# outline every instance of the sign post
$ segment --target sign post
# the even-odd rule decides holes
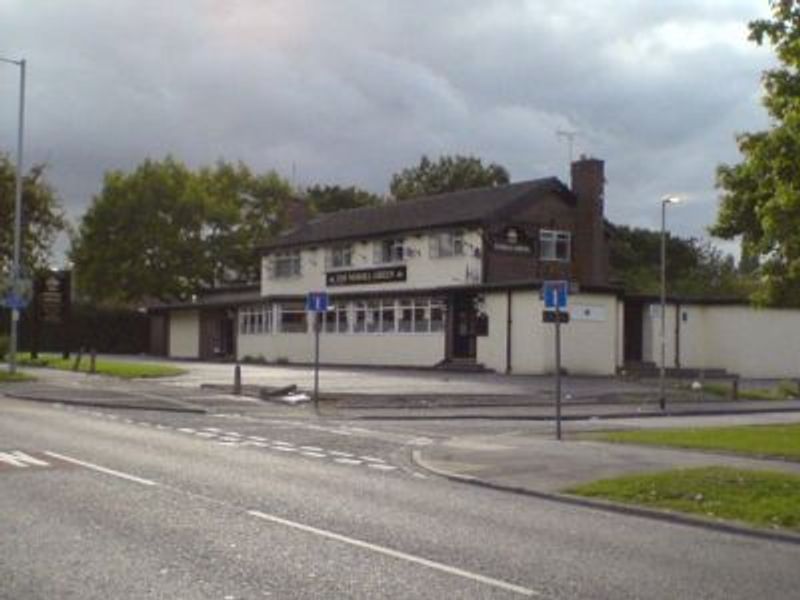
[[[314,362],[314,378],[313,401],[315,413],[319,416],[319,360],[321,320],[321,313],[328,311],[329,300],[327,292],[308,292],[306,299],[306,310],[313,315],[313,323],[315,339]]]
[[[561,367],[561,323],[569,321],[569,313],[565,311],[567,307],[569,286],[567,281],[545,281],[542,286],[542,293],[546,311],[543,316],[543,322],[553,322],[555,326],[555,385],[556,439],[560,441],[562,437],[562,431],[561,398],[562,394]]]

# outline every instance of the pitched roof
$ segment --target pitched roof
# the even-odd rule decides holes
[[[534,201],[554,192],[574,202],[573,194],[556,178],[551,177],[493,187],[476,188],[386,204],[381,206],[352,209],[325,214],[296,229],[289,231],[262,247],[264,251],[279,248],[363,237],[374,237],[394,233],[439,227],[480,223],[489,219],[495,214],[511,207],[518,201]]]

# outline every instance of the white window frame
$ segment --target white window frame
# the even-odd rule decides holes
[[[353,248],[351,244],[331,247],[326,254],[326,268],[332,271],[350,268],[352,266]]]
[[[464,256],[465,252],[464,231],[447,231],[431,234],[429,237],[429,253],[430,257],[435,259],[442,258],[459,257]]]
[[[569,262],[571,259],[571,249],[572,235],[570,231],[541,229],[539,233],[539,257],[540,261]],[[565,251],[559,253],[560,248]]]
[[[388,238],[374,242],[373,249],[373,255],[374,263],[381,265],[403,263],[406,259],[405,240],[402,238]]]
[[[285,252],[279,252],[273,255],[271,259],[271,279],[287,279],[298,278],[302,276],[301,251],[287,251]]]
[[[275,326],[275,331],[282,333],[307,333],[310,319],[305,309],[305,304],[301,301],[296,301],[292,302],[286,302],[276,303],[277,308]],[[284,322],[284,315],[302,315],[302,320],[297,321],[303,325],[295,327],[288,327]]]
[[[254,305],[242,307],[239,311],[239,332],[243,335],[247,335],[268,334],[272,332],[273,321],[272,314],[272,307],[267,303],[262,305]]]

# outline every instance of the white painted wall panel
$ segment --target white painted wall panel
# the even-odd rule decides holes
[[[199,311],[195,310],[175,310],[170,312],[169,325],[169,356],[172,358],[199,358]]]

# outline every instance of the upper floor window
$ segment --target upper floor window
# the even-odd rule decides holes
[[[272,278],[277,279],[297,277],[301,276],[301,256],[299,251],[292,251],[288,252],[275,253],[272,262]]]
[[[539,255],[541,260],[560,261],[569,261],[571,257],[571,233],[567,231],[547,230],[540,230],[539,241],[539,246],[540,250]]]
[[[459,231],[455,232],[442,232],[431,235],[429,239],[430,258],[440,258],[458,256],[464,255],[464,244],[463,233]]]
[[[352,264],[352,247],[348,245],[337,246],[330,249],[327,256],[327,267],[330,269],[337,269],[350,267]]]
[[[401,262],[405,260],[404,241],[402,238],[392,238],[375,242],[374,249],[374,263],[381,264]]]

